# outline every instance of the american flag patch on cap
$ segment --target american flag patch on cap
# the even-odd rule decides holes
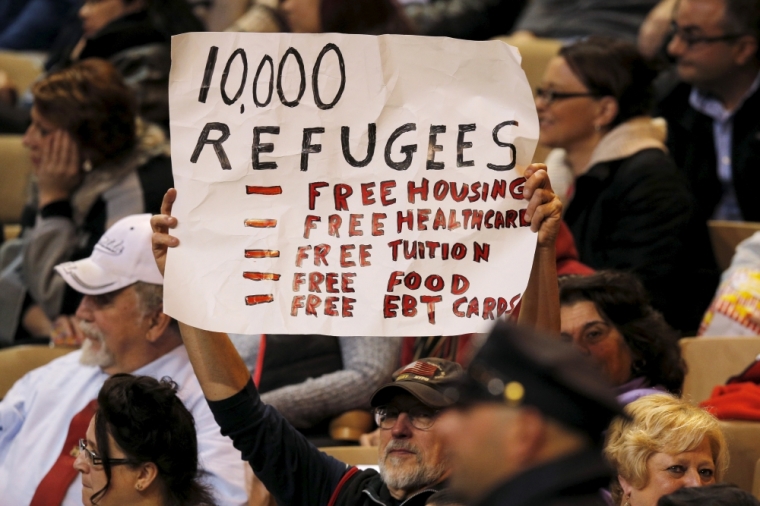
[[[403,369],[399,374],[412,374],[429,378],[433,378],[439,370],[439,367],[433,364],[426,362],[419,361],[415,361]]]

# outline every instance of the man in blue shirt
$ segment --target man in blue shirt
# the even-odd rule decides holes
[[[707,307],[717,286],[719,274],[707,229],[707,221],[713,219],[760,221],[760,201],[756,193],[760,183],[760,110],[758,41],[760,37],[760,0],[680,0],[673,11],[671,37],[666,49],[674,59],[679,82],[659,103],[659,112],[668,122],[668,148],[677,165],[686,175],[695,200],[694,213],[687,238],[688,268],[693,274],[689,284],[680,288],[692,296],[695,322]]]
[[[760,203],[755,194],[760,175],[760,119],[757,114],[760,98],[757,92],[760,81],[760,62],[758,42],[760,38],[760,0],[682,0],[673,12],[672,37],[667,47],[668,52],[676,61],[676,69],[681,82],[659,105],[669,124],[669,148],[678,165],[689,177],[697,202],[698,214],[702,220],[717,219],[760,221]]]

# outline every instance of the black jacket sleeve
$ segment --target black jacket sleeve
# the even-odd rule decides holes
[[[321,452],[293,427],[273,408],[262,402],[253,383],[250,379],[245,388],[230,398],[219,401],[207,401],[223,435],[231,438],[235,447],[240,451],[244,460],[248,461],[256,475],[280,504],[299,506],[326,505],[341,479],[349,468],[346,464]]]

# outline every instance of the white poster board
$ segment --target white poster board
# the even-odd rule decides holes
[[[180,224],[174,232],[182,244],[168,253],[165,283],[165,312],[179,320],[204,329],[237,333],[272,333],[389,336],[448,335],[485,331],[494,319],[511,312],[527,285],[536,239],[524,219],[523,170],[530,162],[537,142],[538,122],[532,96],[516,50],[499,41],[480,42],[405,36],[197,33],[173,37],[170,88],[172,160],[178,198],[173,211]]]

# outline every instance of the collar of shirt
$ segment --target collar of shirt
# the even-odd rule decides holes
[[[733,116],[742,106],[745,101],[760,87],[760,72],[758,74],[750,87],[745,93],[734,109],[729,111],[724,108],[722,102],[713,95],[708,94],[701,91],[696,88],[692,88],[689,98],[690,105],[696,110],[706,115],[715,121],[721,123],[728,122]]]

